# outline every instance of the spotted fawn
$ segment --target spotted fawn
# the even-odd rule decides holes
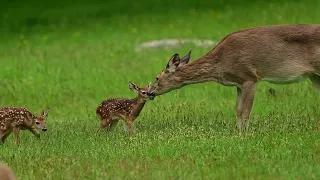
[[[4,143],[6,139],[11,133],[13,130],[14,136],[15,141],[14,139],[15,144],[19,144],[19,136],[20,130],[28,130],[33,133],[36,137],[40,138],[40,133],[36,130],[40,128],[43,132],[47,130],[46,125],[46,118],[48,114],[49,110],[49,109],[42,111],[40,115],[39,116],[35,115],[25,108],[23,107],[1,107],[0,110],[0,137],[1,141],[0,143]]]
[[[132,99],[116,98],[111,98],[103,101],[96,109],[96,113],[99,118],[101,122],[100,126],[100,130],[107,128],[108,131],[114,128],[120,119],[124,121],[124,129],[127,130],[128,126],[131,133],[135,131],[134,120],[138,117],[146,102],[148,98],[147,92],[151,86],[150,82],[147,87],[143,88],[139,88],[135,83],[129,82],[129,88],[133,91],[137,93],[136,97]]]

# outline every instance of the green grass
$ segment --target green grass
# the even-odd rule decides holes
[[[197,48],[191,45],[169,50],[148,50],[141,52],[134,52],[135,44],[150,40],[172,38],[195,38],[219,40],[225,35],[238,29],[269,24],[310,23],[320,22],[320,1],[267,1],[199,1],[187,3],[176,0],[156,1],[127,3],[123,0],[109,2],[97,1],[72,3],[71,0],[62,2],[49,2],[45,4],[29,1],[3,2],[0,26],[0,78],[1,106],[7,105],[24,106],[36,113],[47,107],[51,108],[47,121],[48,131],[38,140],[30,133],[25,131],[21,133],[21,142],[19,146],[14,145],[12,135],[0,149],[0,160],[10,165],[20,179],[217,179],[320,179],[320,142],[319,137],[320,123],[320,96],[309,81],[288,85],[276,85],[263,82],[258,85],[250,123],[250,132],[244,136],[239,136],[236,128],[235,109],[236,89],[213,83],[191,85],[158,97],[153,101],[148,102],[136,122],[137,132],[131,136],[124,133],[120,123],[113,132],[100,134],[94,133],[99,126],[99,121],[95,115],[95,109],[103,99],[111,97],[135,97],[128,87],[129,80],[145,87],[162,70],[169,59],[176,52],[183,55],[192,49],[192,60],[197,59],[211,48]],[[267,90],[271,87],[277,90],[277,96],[270,96]]]

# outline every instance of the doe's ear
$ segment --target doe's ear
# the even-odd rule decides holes
[[[43,112],[42,110],[41,116],[46,117],[47,117],[48,113],[50,109],[49,107],[48,109],[44,110]]]
[[[129,88],[133,91],[138,91],[139,89],[139,87],[135,84],[131,82],[129,82]]]
[[[166,70],[170,72],[174,72],[177,67],[179,66],[180,62],[180,58],[178,54],[177,53],[173,55],[170,59],[168,63],[167,62]]]
[[[190,62],[189,61],[191,57],[191,49],[185,56],[180,59],[180,65],[186,64]]]

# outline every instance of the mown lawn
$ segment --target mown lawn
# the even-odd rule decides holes
[[[303,23],[320,23],[319,1],[225,1],[203,1],[187,2],[175,0],[155,1],[137,1],[127,2],[123,0],[106,2],[97,0],[72,2],[71,0],[61,2],[53,1],[41,2],[26,0],[22,1],[3,2],[0,8],[0,78],[0,105],[24,106],[36,113],[47,107],[51,108],[47,121],[48,131],[42,134],[41,139],[37,140],[30,132],[21,132],[21,145],[14,145],[12,135],[0,149],[0,161],[7,163],[16,173],[19,179],[155,179],[320,179],[320,142],[319,138],[320,122],[320,95],[309,81],[288,85],[276,85],[263,82],[258,85],[249,132],[241,137],[237,131],[235,111],[236,88],[223,86],[216,83],[210,83],[191,85],[156,98],[147,103],[136,123],[137,131],[131,136],[124,133],[120,123],[114,132],[96,133],[99,123],[94,111],[102,100],[111,97],[125,97],[132,98],[136,95],[127,87],[130,80],[142,87],[154,81],[156,74],[162,70],[171,56],[176,52],[184,56],[191,48],[193,61],[212,48],[200,48],[190,43],[174,49],[158,49],[135,52],[135,45],[150,40],[174,38],[220,40],[227,34],[239,29],[255,26],[274,24]],[[267,91],[273,87],[277,92],[275,97]]]

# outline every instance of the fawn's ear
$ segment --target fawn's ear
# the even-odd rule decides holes
[[[147,87],[147,88],[149,92],[152,86],[152,83],[150,81]]]
[[[50,109],[49,107],[48,109],[47,109],[43,111],[42,110],[41,116],[46,117],[47,116]]]
[[[139,87],[135,84],[131,82],[129,82],[129,88],[133,91],[138,91],[139,89]]]
[[[173,55],[170,59],[168,63],[167,62],[166,70],[170,72],[174,72],[177,67],[179,66],[180,62],[180,58],[178,54],[177,53]]]
[[[186,64],[190,62],[189,61],[191,56],[191,49],[185,56],[180,59],[180,65]]]

